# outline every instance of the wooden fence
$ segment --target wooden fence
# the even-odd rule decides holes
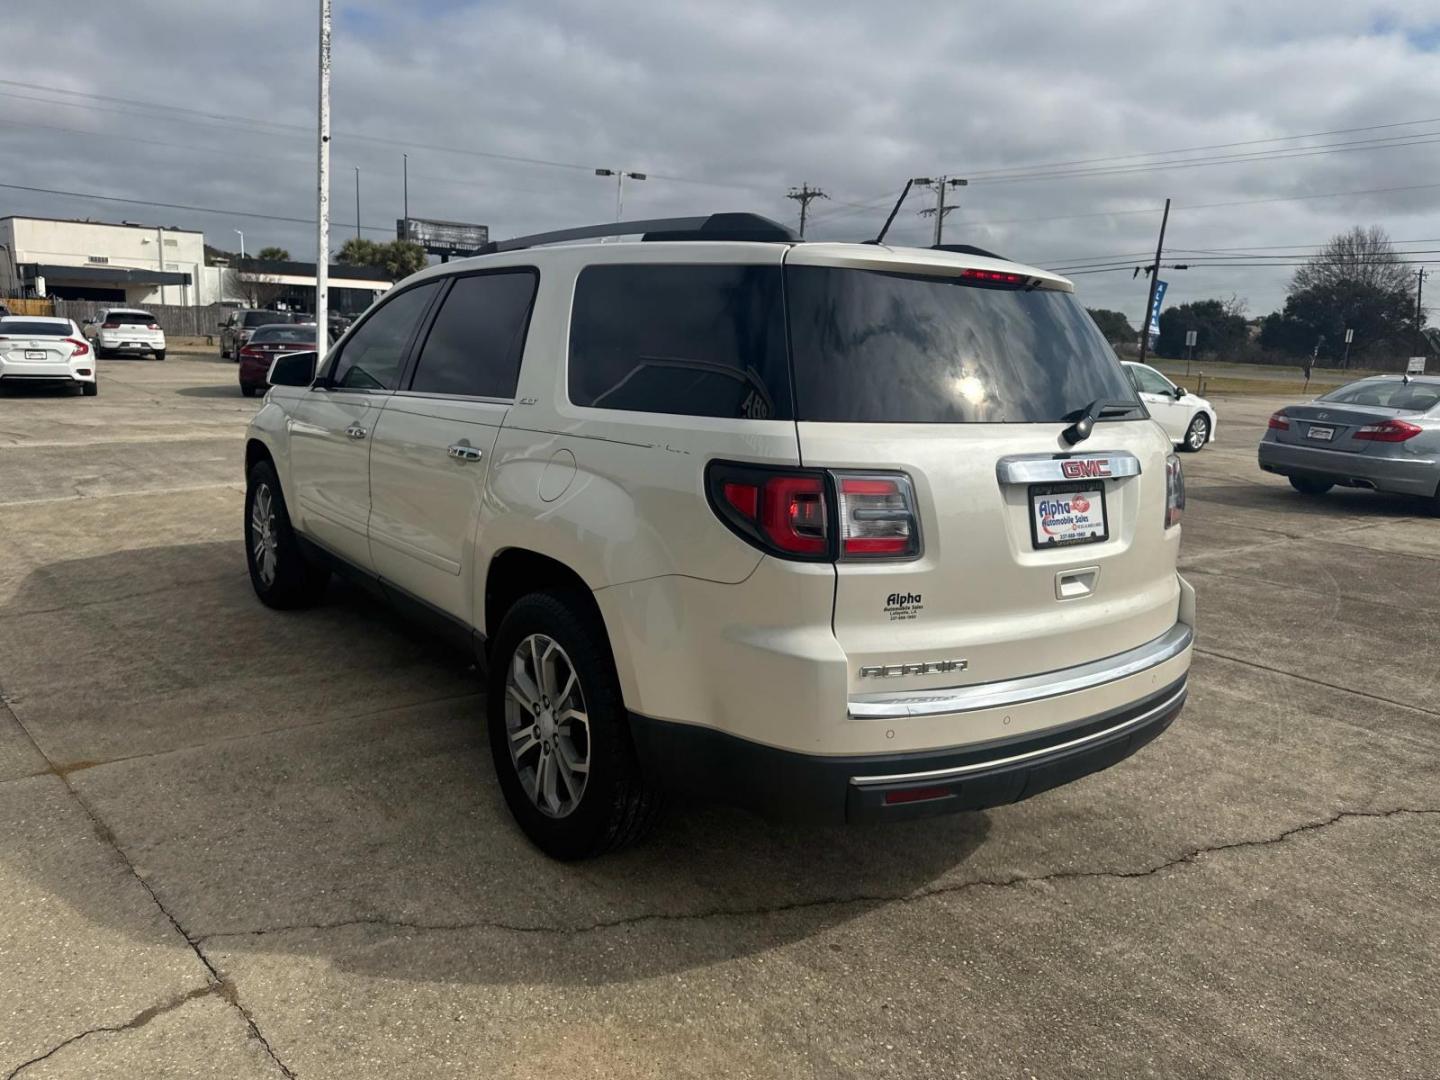
[[[215,335],[218,331],[218,324],[227,319],[235,308],[222,305],[194,306],[166,305],[146,305],[141,309],[154,315],[157,322],[169,336],[192,336]],[[110,302],[77,300],[18,298],[12,299],[0,298],[1,302],[15,315],[52,316],[69,318],[82,325],[87,318],[96,318],[105,308],[124,306]]]

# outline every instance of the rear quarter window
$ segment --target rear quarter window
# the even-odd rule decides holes
[[[620,264],[589,266],[577,278],[572,312],[568,370],[568,395],[572,404],[596,408],[696,416],[759,419],[793,419],[787,358],[781,271],[778,266],[719,264]]]

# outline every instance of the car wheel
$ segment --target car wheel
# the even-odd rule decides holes
[[[81,382],[81,391],[83,396],[98,396],[98,381]]]
[[[248,398],[253,398],[258,393],[257,388],[251,385],[240,383],[240,388],[242,395]]]
[[[164,361],[166,358],[166,350],[162,349],[154,352],[154,357],[156,361]]]
[[[107,350],[97,345],[95,351],[97,359],[106,360],[111,358],[111,353]]]
[[[633,744],[614,665],[599,617],[575,596],[538,592],[522,598],[506,613],[492,647],[487,702],[489,736],[495,768],[508,806],[527,837],[546,854],[565,861],[593,856],[640,839],[654,821],[660,802],[658,789],[645,781]]]
[[[1201,412],[1193,418],[1187,430],[1181,446],[1182,450],[1193,453],[1201,450],[1209,442],[1210,424],[1208,417]]]
[[[1328,492],[1335,485],[1331,482],[1315,478],[1299,476],[1290,476],[1289,482],[1294,490],[1308,496],[1319,496]]]
[[[294,609],[313,605],[321,598],[329,577],[329,570],[309,562],[305,557],[289,519],[283,495],[273,466],[263,460],[252,467],[247,477],[244,526],[246,554],[251,582],[258,598],[269,607],[280,609]]]

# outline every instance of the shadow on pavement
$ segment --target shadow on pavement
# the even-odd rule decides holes
[[[322,606],[300,614],[270,612],[251,596],[238,541],[141,549],[48,564],[27,576],[0,612],[0,685],[26,725],[190,937],[220,958],[282,953],[394,979],[599,984],[692,969],[803,938],[933,885],[965,861],[988,834],[987,816],[976,814],[877,828],[785,828],[724,808],[675,806],[647,842],[609,857],[578,864],[558,864],[537,853],[516,829],[502,801],[481,729],[483,699],[473,667],[362,594],[337,583]],[[108,913],[59,866],[42,885],[49,894],[104,924]]]
[[[243,398],[238,382],[216,385],[207,385],[179,388],[173,392],[183,396],[205,398],[233,398],[238,399]]]

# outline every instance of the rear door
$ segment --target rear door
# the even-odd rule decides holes
[[[385,400],[398,386],[413,338],[440,285],[432,281],[393,293],[367,315],[365,321],[328,360],[323,376],[292,408],[290,422],[291,506],[302,532],[360,568],[371,569],[368,533],[370,506],[369,462],[372,431]]]
[[[963,278],[960,269],[876,264],[871,268],[806,265],[824,258],[799,247],[787,259],[786,281],[801,456],[806,467],[902,473],[914,487],[923,553],[909,561],[857,556],[838,562],[833,629],[852,661],[852,692],[984,683],[1063,668],[1118,653],[1160,636],[1176,623],[1178,528],[1165,529],[1167,440],[1145,416],[1118,361],[1070,291],[1034,287],[1030,278]],[[950,662],[946,673],[859,680],[859,668]],[[1088,438],[1071,448],[1061,434],[1087,406],[1104,411]],[[840,478],[841,517],[846,515],[844,476]]]
[[[475,595],[472,553],[495,439],[513,399],[539,273],[528,267],[464,275],[451,279],[419,347],[404,388],[388,400],[377,421],[372,443],[370,545],[374,567],[381,577],[465,623],[478,625],[470,606]]]

